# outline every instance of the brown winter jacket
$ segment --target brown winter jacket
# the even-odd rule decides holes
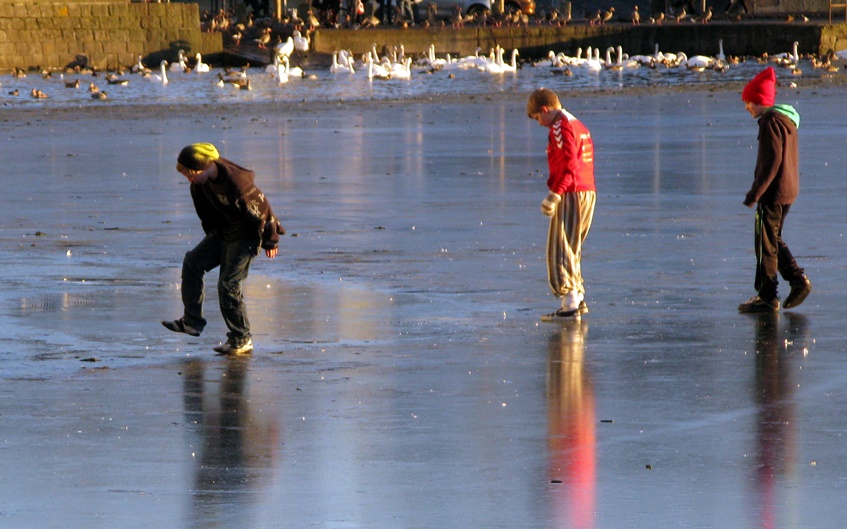
[[[770,108],[759,117],[758,154],[753,183],[743,202],[750,207],[754,202],[778,205],[791,205],[799,194],[799,153],[797,128],[794,121],[786,115]]]
[[[218,158],[215,162],[218,170],[217,177],[202,184],[191,184],[190,188],[194,206],[205,233],[218,233],[226,242],[241,239],[258,240],[263,249],[272,249],[277,247],[280,235],[285,233],[264,194],[254,183],[255,173],[224,158]]]

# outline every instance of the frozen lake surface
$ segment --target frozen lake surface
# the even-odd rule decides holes
[[[534,84],[523,83],[464,102],[377,101],[252,104],[105,106],[76,110],[53,99],[10,108],[0,127],[3,145],[0,316],[0,420],[1,526],[33,529],[110,527],[429,528],[837,527],[847,514],[842,497],[847,479],[844,273],[845,111],[843,86],[783,88],[778,99],[795,105],[801,115],[802,194],[787,220],[785,237],[815,287],[802,307],[770,317],[739,315],[735,307],[753,293],[752,211],[740,204],[752,178],[757,130],[735,91],[623,91],[600,97],[562,92],[564,105],[591,128],[597,149],[598,207],[583,259],[591,312],[575,323],[547,324],[538,319],[557,305],[547,290],[543,258],[546,222],[538,207],[546,192],[545,130],[525,116],[525,98]],[[198,339],[166,332],[158,320],[179,316],[179,268],[183,254],[202,237],[185,184],[173,168],[180,147],[194,141],[213,141],[224,155],[253,168],[287,230],[278,260],[257,258],[245,288],[257,346],[252,358],[228,360],[210,352],[226,332],[210,288],[207,331]]]

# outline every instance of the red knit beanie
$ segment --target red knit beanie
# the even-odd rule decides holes
[[[745,87],[742,92],[742,100],[763,106],[770,107],[775,104],[776,86],[776,75],[773,67],[768,67],[753,78]]]

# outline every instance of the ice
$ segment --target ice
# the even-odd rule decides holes
[[[422,527],[551,528],[837,526],[844,517],[846,394],[842,213],[845,117],[842,88],[781,90],[779,98],[801,112],[802,193],[787,219],[785,237],[815,287],[805,304],[775,317],[740,315],[735,307],[753,293],[753,212],[740,204],[752,178],[757,130],[734,89],[562,94],[564,105],[590,127],[596,143],[598,202],[583,261],[590,314],[562,325],[538,322],[556,303],[546,287],[543,255],[547,221],[537,208],[546,191],[545,130],[525,116],[526,85],[512,94],[439,104],[415,101],[172,107],[103,107],[99,110],[12,109],[0,126],[3,141],[0,318],[5,333],[0,342],[0,475],[0,526],[33,528],[147,527],[356,528]],[[199,339],[167,332],[158,321],[179,316],[179,268],[183,254],[202,236],[183,179],[173,167],[183,144],[212,140],[224,155],[253,169],[287,230],[278,259],[256,258],[245,289],[257,347],[251,359],[216,358],[210,348],[225,337],[212,286],[206,303],[210,325]]]

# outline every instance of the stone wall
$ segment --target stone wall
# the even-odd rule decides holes
[[[164,59],[175,60],[178,48],[190,53],[216,53],[222,50],[220,36],[200,33],[198,4],[169,3],[132,3],[127,0],[92,1],[72,0],[59,1],[25,0],[0,0],[0,70],[8,70],[15,67],[56,69],[83,62],[98,68],[126,67],[136,63],[140,54],[148,65]]]
[[[478,47],[486,53],[497,44],[508,50],[518,48],[524,59],[544,57],[551,50],[573,55],[579,47],[585,49],[589,46],[603,50],[610,46],[621,45],[629,54],[652,54],[657,43],[663,51],[713,55],[718,52],[718,43],[722,39],[726,55],[755,55],[791,51],[793,42],[797,40],[801,53],[823,54],[829,51],[847,48],[847,24],[828,26],[819,24],[787,23],[775,21],[759,21],[752,23],[675,24],[631,26],[618,24],[602,26],[572,25],[563,27],[538,26],[503,28],[430,29],[318,30],[312,38],[314,52],[329,53],[343,49],[359,54],[367,51],[375,44],[380,52],[386,47],[403,45],[405,52],[415,54],[425,52],[431,44],[435,44],[437,54],[472,55]]]

